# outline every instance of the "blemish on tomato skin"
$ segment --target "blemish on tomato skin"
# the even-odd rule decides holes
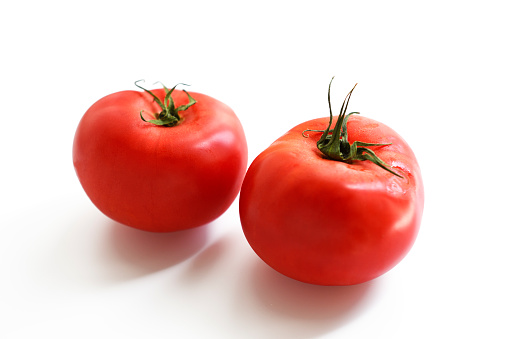
[[[393,161],[391,164],[391,166],[406,175],[412,176],[411,170],[407,166],[405,163],[398,161]]]
[[[414,182],[414,176],[410,168],[409,168],[403,163],[396,161],[391,164],[392,169],[401,174],[404,178],[393,177],[388,186],[387,184],[387,190],[394,194],[406,194],[408,190],[411,186],[411,182]]]
[[[394,194],[401,194],[405,193],[406,190],[400,185],[400,181],[398,180],[391,180],[387,185],[387,191]]]

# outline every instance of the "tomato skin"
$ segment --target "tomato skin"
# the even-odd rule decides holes
[[[414,154],[406,142],[390,128],[376,121],[360,116],[352,116],[348,123],[349,142],[359,141],[375,143],[393,143],[389,146],[371,147],[382,160],[404,174],[404,178],[400,178],[368,161],[354,161],[352,164],[326,159],[315,146],[322,133],[308,132],[308,139],[301,135],[305,129],[324,130],[329,122],[329,118],[316,119],[297,126],[278,139],[255,159],[248,170],[240,194],[240,216],[244,233],[250,245],[263,261],[282,274],[303,282],[321,285],[354,285],[371,280],[390,270],[407,254],[414,242],[418,232],[423,210],[424,193],[420,170]]]
[[[179,113],[182,118],[178,125],[172,127],[158,126],[141,120],[140,111],[147,120],[162,110],[148,93],[136,91],[122,91],[104,97],[90,107],[78,125],[73,146],[73,161],[77,175],[86,193],[97,208],[110,218],[128,226],[152,232],[170,232],[200,226],[212,221],[221,215],[231,204],[239,192],[247,165],[247,144],[241,123],[231,109],[220,101],[199,93],[189,93],[198,103]],[[183,91],[175,90],[172,95],[176,106],[188,103],[187,95]],[[151,91],[162,100],[165,94],[163,88]]]

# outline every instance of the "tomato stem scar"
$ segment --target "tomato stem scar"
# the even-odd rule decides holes
[[[162,111],[154,114],[156,119],[150,120],[146,120],[143,116],[143,111],[140,111],[140,116],[143,121],[151,123],[156,125],[163,126],[171,127],[177,125],[181,118],[178,112],[186,110],[190,107],[196,103],[196,100],[190,96],[190,95],[187,91],[183,90],[186,94],[188,98],[189,102],[188,104],[175,107],[175,105],[172,96],[171,96],[173,92],[178,85],[182,85],[189,86],[182,83],[177,84],[170,90],[161,83],[165,91],[166,94],[162,102],[154,93],[138,85],[138,82],[145,80],[137,80],[134,84],[139,88],[150,94],[154,99],[155,102],[161,107]]]
[[[331,105],[330,94],[331,85],[333,81],[334,77],[331,78],[328,90],[328,100],[330,116],[329,123],[325,130],[317,130],[307,129],[302,132],[303,137],[308,137],[305,132],[318,132],[323,133],[317,144],[317,148],[329,159],[348,163],[352,163],[355,160],[363,161],[367,160],[372,162],[378,166],[399,177],[404,178],[397,173],[388,165],[377,156],[374,151],[364,146],[386,146],[392,143],[369,143],[358,141],[354,141],[351,145],[348,140],[347,127],[347,122],[350,116],[354,114],[359,114],[359,112],[353,112],[346,114],[348,104],[353,91],[357,84],[349,91],[344,100],[336,123],[334,128],[330,130],[332,123],[333,117]]]

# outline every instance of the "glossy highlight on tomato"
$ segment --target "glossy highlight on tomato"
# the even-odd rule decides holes
[[[219,101],[204,94],[182,91],[174,88],[169,91],[166,87],[149,91],[123,91],[106,96],[91,106],[81,119],[75,135],[73,147],[73,163],[80,182],[89,198],[105,215],[118,222],[139,229],[154,232],[166,232],[186,229],[203,225],[212,221],[226,211],[238,194],[247,166],[247,144],[241,123],[231,108]],[[171,125],[156,125],[157,121],[164,121],[163,116],[167,120],[171,118]],[[160,103],[168,109],[176,118],[162,112]]]
[[[347,130],[346,137],[352,145],[356,141],[361,144],[375,144],[379,146],[359,147],[371,149],[363,152],[377,155],[382,164],[360,160],[336,161],[325,155],[316,146],[320,140],[332,138],[328,129],[341,118],[320,118],[303,123],[293,128],[278,139],[255,159],[247,171],[240,194],[240,216],[245,237],[258,256],[270,266],[282,274],[303,282],[321,285],[351,285],[365,282],[380,276],[395,266],[409,251],[417,236],[423,211],[424,196],[422,179],[419,166],[412,150],[399,134],[380,122],[358,115],[347,115],[343,124]]]

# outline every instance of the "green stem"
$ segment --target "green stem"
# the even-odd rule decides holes
[[[161,82],[166,94],[162,102],[154,93],[138,85],[138,81],[139,82],[144,80],[139,80],[135,82],[136,86],[142,89],[153,97],[155,102],[159,105],[162,111],[158,113],[154,113],[155,119],[151,120],[146,120],[143,116],[143,111],[140,111],[140,116],[143,121],[151,123],[156,125],[163,126],[171,127],[177,125],[181,119],[179,112],[186,110],[197,102],[195,99],[191,97],[189,93],[183,90],[186,94],[188,98],[189,102],[188,104],[175,107],[174,100],[173,102],[172,94],[175,89],[179,84],[176,85],[171,89],[166,88]]]
[[[303,133],[311,131],[323,133],[317,144],[317,148],[329,159],[347,163],[351,163],[355,160],[363,161],[367,160],[372,162],[378,166],[397,176],[403,178],[400,174],[396,173],[393,169],[378,157],[373,150],[364,146],[385,146],[391,144],[368,143],[357,141],[350,144],[348,140],[347,127],[347,121],[352,114],[359,114],[359,112],[353,112],[346,114],[347,107],[352,93],[356,85],[349,91],[343,103],[334,128],[330,130],[332,123],[333,117],[331,105],[330,94],[331,84],[334,78],[332,76],[328,90],[328,98],[330,117],[329,124],[325,130],[304,130],[302,135],[307,136]]]

